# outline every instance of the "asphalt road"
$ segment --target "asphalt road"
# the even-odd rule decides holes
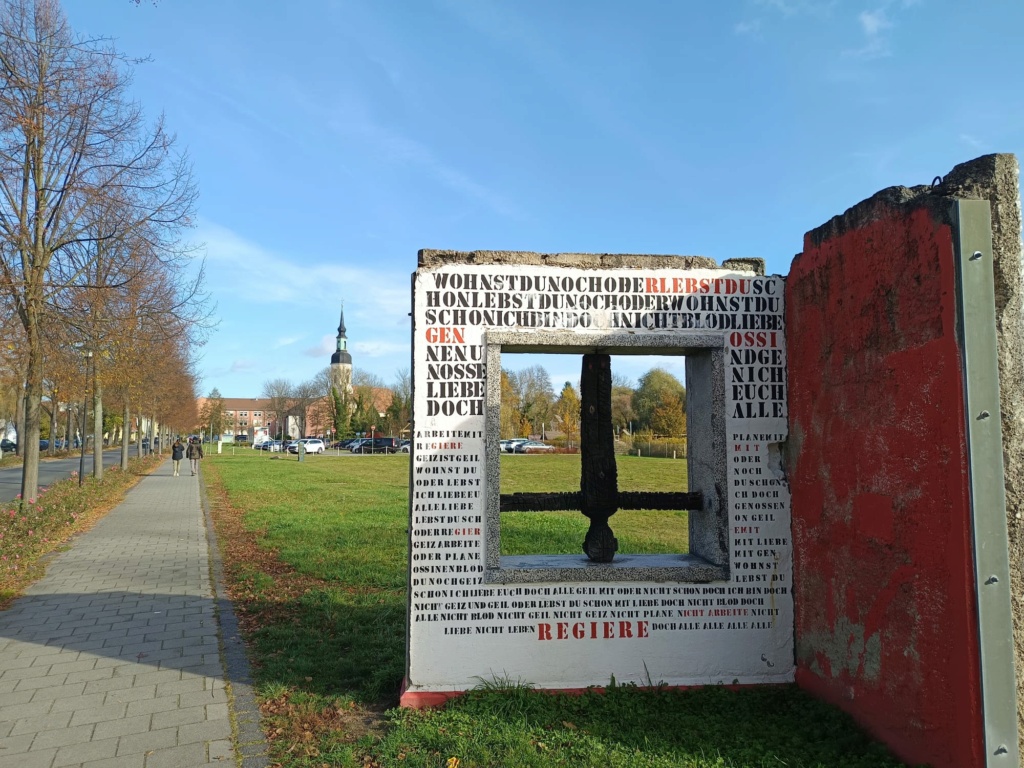
[[[72,458],[46,459],[40,460],[39,481],[39,487],[48,486],[57,481],[69,477],[71,473],[79,468],[80,457],[76,456]],[[13,500],[21,491],[22,468],[19,466],[0,469],[0,503]],[[104,450],[104,468],[120,463],[120,448]],[[85,471],[90,474],[93,470],[93,458],[90,452],[85,459]],[[133,445],[129,447],[130,455],[135,456],[137,448]]]

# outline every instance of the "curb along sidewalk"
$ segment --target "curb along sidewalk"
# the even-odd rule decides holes
[[[269,764],[238,624],[223,588],[222,566],[200,476],[173,476],[169,459],[128,493],[124,501],[50,562],[46,574],[0,615],[0,768],[57,768],[64,766],[155,768],[234,764],[240,760],[244,768],[261,768]]]

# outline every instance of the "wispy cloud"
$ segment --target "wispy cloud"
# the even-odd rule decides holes
[[[964,133],[961,133],[959,137],[960,140],[975,150],[985,151],[989,148],[988,144],[982,140],[972,135]]]
[[[277,339],[273,344],[273,348],[276,349],[292,345],[304,338],[301,336],[294,336],[292,337],[285,337]]]
[[[761,21],[758,19],[748,21],[741,21],[734,26],[734,32],[738,35],[743,35],[755,37],[760,37],[761,25]]]
[[[871,11],[863,11],[856,16],[862,35],[863,44],[856,48],[844,51],[845,56],[869,60],[892,56],[889,33],[894,24],[889,17],[886,8],[882,7]]]
[[[780,14],[784,17],[791,17],[803,15],[808,15],[822,17],[829,15],[836,4],[836,0],[755,0],[755,5]]]
[[[307,254],[277,253],[250,240],[228,228],[209,221],[201,221],[196,238],[205,243],[210,271],[223,269],[231,278],[218,282],[218,291],[237,295],[249,299],[256,296],[264,303],[305,306],[311,303],[325,303],[335,307],[341,298],[346,300],[346,314],[363,312],[405,318],[409,311],[410,296],[408,271],[390,272],[376,264],[373,269],[354,267],[342,261],[316,262]]]
[[[303,354],[308,357],[317,358],[323,358],[331,354],[335,349],[336,337],[329,335],[323,335],[319,344],[303,350]]]
[[[371,357],[383,357],[404,352],[408,354],[410,347],[408,343],[390,342],[376,340],[358,342],[352,345],[353,352],[360,356]]]
[[[329,106],[305,94],[302,83],[295,82],[288,95],[300,109],[348,140],[355,140],[365,145],[368,150],[391,164],[414,167],[444,186],[490,209],[499,215],[514,219],[523,219],[523,214],[514,203],[443,158],[425,144],[376,118],[362,94],[342,90],[334,93]]]
[[[228,369],[230,373],[247,372],[255,369],[257,365],[255,361],[247,359],[240,359],[234,361]]]

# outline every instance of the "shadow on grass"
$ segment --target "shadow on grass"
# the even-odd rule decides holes
[[[465,765],[484,766],[557,764],[571,766],[606,765],[760,768],[764,766],[874,768],[902,765],[885,747],[872,741],[844,714],[807,696],[794,686],[772,686],[733,691],[716,687],[687,690],[645,689],[621,686],[578,696],[547,694],[519,689],[476,691],[450,703],[446,710],[431,712],[393,712],[393,728],[381,745],[381,758],[406,763],[409,754],[434,752],[458,756]],[[431,765],[430,760],[414,761],[411,765]]]
[[[395,706],[404,671],[406,596],[398,591],[356,592],[328,588],[312,590],[295,599],[274,608],[277,620],[254,629],[252,639],[255,676],[261,689],[268,691],[281,687],[326,697],[339,697],[368,705]]]

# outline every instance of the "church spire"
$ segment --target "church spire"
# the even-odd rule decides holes
[[[347,340],[344,316],[344,307],[342,302],[341,312],[337,338],[336,350],[331,359],[331,366],[342,365],[351,367],[352,362],[351,357],[347,349]]]

